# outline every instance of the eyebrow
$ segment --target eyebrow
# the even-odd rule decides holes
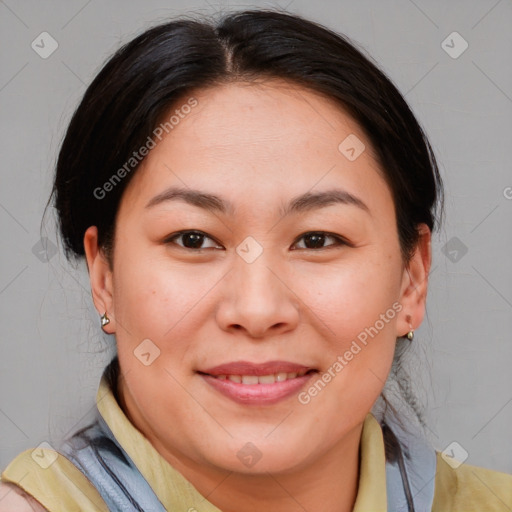
[[[280,208],[280,215],[283,217],[329,206],[333,204],[353,205],[365,211],[370,214],[368,206],[358,197],[344,190],[338,189],[332,189],[327,191],[317,192],[307,192],[293,198],[285,206]],[[176,187],[170,187],[148,201],[145,208],[150,208],[165,202],[179,200],[214,213],[216,212],[224,214],[233,215],[235,209],[232,203],[216,195],[189,188],[185,189]]]

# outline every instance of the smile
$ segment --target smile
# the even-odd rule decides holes
[[[314,374],[319,373],[316,369],[306,366],[288,362],[276,361],[258,364],[241,361],[221,365],[196,373],[215,391],[237,403],[245,405],[272,405],[297,394],[306,384]]]
[[[259,376],[255,375],[219,375],[214,377],[220,380],[230,380],[231,382],[240,383],[245,385],[268,384],[273,384],[276,382],[282,382],[300,377],[306,374],[309,370],[304,370],[300,372],[292,372],[288,373],[284,372]]]

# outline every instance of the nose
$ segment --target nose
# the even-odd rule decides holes
[[[297,327],[300,315],[299,306],[299,300],[282,269],[269,261],[262,255],[255,261],[249,264],[237,255],[231,271],[225,278],[223,298],[217,310],[217,322],[222,329],[229,332],[241,331],[251,338],[264,338],[291,331]]]

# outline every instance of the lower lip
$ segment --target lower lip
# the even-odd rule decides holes
[[[258,384],[250,385],[234,382],[228,379],[223,380],[204,374],[199,374],[209,385],[227,397],[238,403],[249,405],[272,405],[291,396],[296,394],[317,372],[312,372],[305,375],[281,382],[277,382],[269,384]]]

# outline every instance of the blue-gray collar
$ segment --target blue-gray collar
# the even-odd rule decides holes
[[[422,434],[419,428],[406,427],[390,413],[381,424],[385,441],[386,457],[386,480],[388,512],[430,512],[433,504],[437,458],[435,450],[429,442]]]

